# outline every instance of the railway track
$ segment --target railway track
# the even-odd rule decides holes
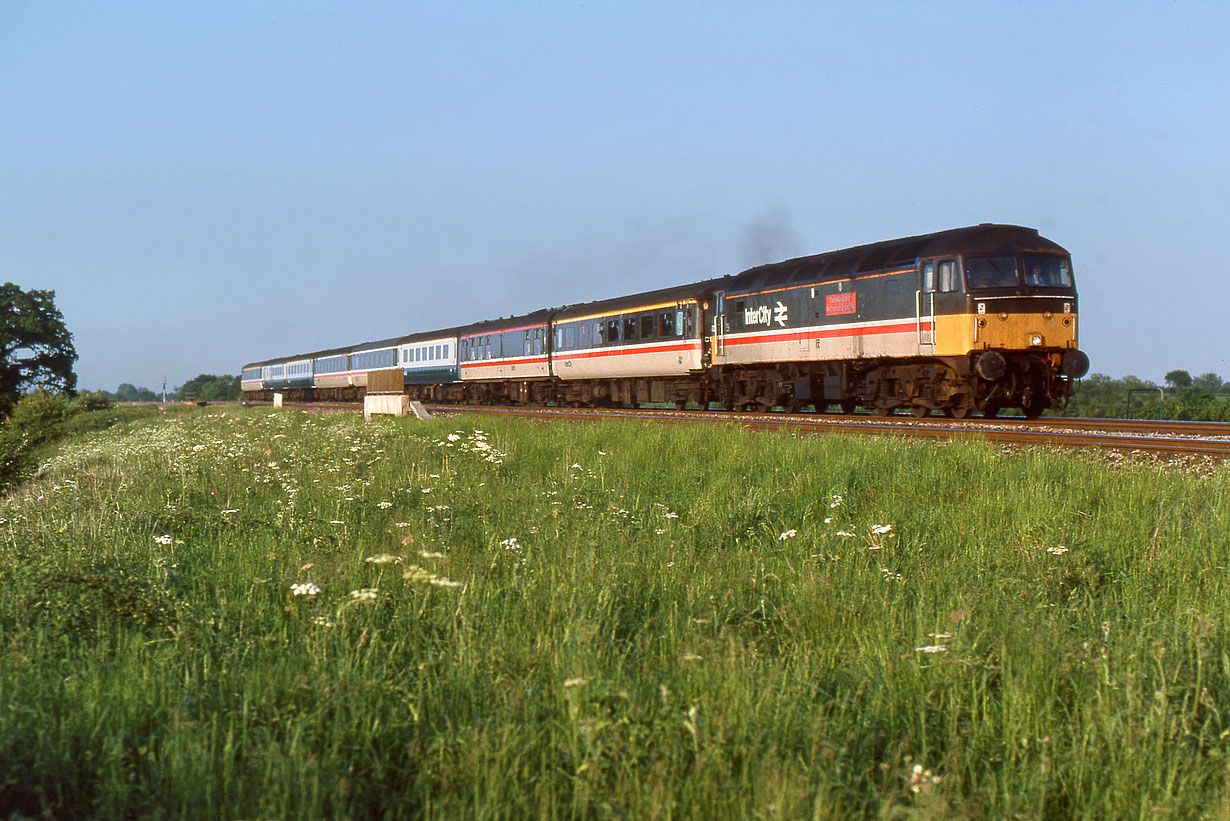
[[[762,413],[731,413],[719,411],[656,409],[451,405],[429,405],[431,411],[497,414],[543,419],[586,420],[609,418],[648,420],[667,423],[739,424],[754,430],[784,430],[806,435],[833,433],[856,435],[883,435],[934,440],[971,439],[1005,445],[1086,448],[1177,457],[1210,457],[1230,460],[1230,424],[1204,422],[1046,417],[1033,420],[1010,417],[960,420],[898,416]],[[359,411],[361,403],[303,403],[290,406],[345,411]]]

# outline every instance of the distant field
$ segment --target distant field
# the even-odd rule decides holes
[[[613,422],[579,425],[459,416],[428,422],[214,407],[76,439],[0,509],[0,815],[71,817],[888,817],[1226,817],[1230,811],[1230,472],[1185,473],[1064,453],[1005,453],[991,446],[755,434],[736,429]]]

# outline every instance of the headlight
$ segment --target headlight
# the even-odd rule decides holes
[[[1035,347],[1043,345],[1043,336],[1038,333],[1033,333],[1030,338],[1030,345]]]

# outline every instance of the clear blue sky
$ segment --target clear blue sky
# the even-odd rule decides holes
[[[7,0],[0,9],[0,279],[54,291],[78,346],[81,388],[177,385],[201,372],[232,373],[249,361],[692,281],[791,256],[987,221],[1028,224],[1072,250],[1081,294],[1082,342],[1096,372],[1156,379],[1175,367],[1230,376],[1230,278],[1225,258],[1230,237],[1230,4],[1222,2],[721,2],[717,0],[615,0],[600,2],[65,2]]]

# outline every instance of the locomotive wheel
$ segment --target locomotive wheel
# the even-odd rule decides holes
[[[894,415],[896,411],[896,406],[891,406],[889,407],[881,407],[876,409],[877,414],[884,417],[890,417]]]
[[[997,403],[987,403],[984,407],[982,412],[984,417],[989,419],[997,416],[1001,408],[1001,406]]]
[[[856,403],[853,398],[841,400],[840,404],[841,412],[847,415],[851,415],[855,412]]]
[[[954,419],[964,419],[968,417],[971,409],[968,405],[946,407],[943,412],[946,417]]]
[[[915,405],[910,409],[915,418],[926,418],[930,413],[930,408],[922,405]]]
[[[1043,402],[1034,402],[1027,405],[1022,408],[1023,413],[1026,419],[1036,419],[1040,417],[1043,412],[1049,406]]]

